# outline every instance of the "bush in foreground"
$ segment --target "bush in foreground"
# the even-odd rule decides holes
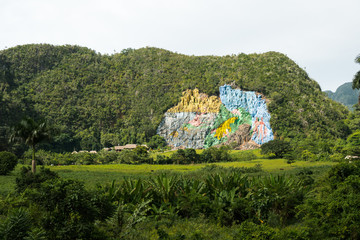
[[[3,151],[4,152],[0,152],[0,175],[6,175],[14,169],[17,164],[17,158],[14,154],[9,152]]]

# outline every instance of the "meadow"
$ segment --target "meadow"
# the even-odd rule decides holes
[[[161,173],[175,173],[196,176],[198,171],[207,166],[212,165],[228,168],[251,168],[260,165],[263,172],[260,174],[293,174],[304,168],[310,169],[319,175],[337,163],[332,162],[318,161],[319,162],[300,161],[290,164],[287,163],[285,159],[253,159],[255,160],[244,161],[224,162],[208,164],[206,163],[199,164],[181,165],[172,164],[170,165],[143,164],[136,165],[132,164],[114,164],[92,165],[78,165],[56,166],[45,166],[51,170],[58,173],[60,177],[68,179],[75,179],[84,182],[87,188],[93,188],[98,184],[110,184],[113,180],[120,181],[126,178],[140,178],[147,177]],[[0,176],[0,194],[5,195],[12,191],[15,186],[15,180],[21,168],[26,165],[19,164],[8,176]],[[238,151],[234,151],[230,153],[234,156],[244,154]],[[253,153],[259,157],[257,150]],[[171,152],[161,154],[171,155]]]

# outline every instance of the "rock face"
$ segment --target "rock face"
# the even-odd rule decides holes
[[[250,146],[258,146],[273,139],[273,133],[270,124],[270,115],[267,109],[265,100],[254,92],[249,92],[236,89],[232,89],[230,85],[225,85],[220,88],[220,98],[215,96],[208,97],[206,94],[200,93],[197,89],[185,91],[178,105],[168,110],[165,114],[165,116],[158,128],[157,134],[164,137],[169,145],[175,147],[198,148],[206,148],[222,144],[229,144],[234,142],[239,146],[248,146],[247,142],[253,142]]]
[[[236,143],[237,146],[240,146],[246,142],[249,142],[251,139],[251,125],[247,124],[243,124],[239,126],[239,127],[234,134],[233,134],[229,136],[227,141],[222,144],[229,145],[233,143]]]

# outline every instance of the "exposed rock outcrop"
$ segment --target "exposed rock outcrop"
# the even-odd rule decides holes
[[[249,142],[251,139],[251,125],[247,124],[241,124],[234,134],[230,135],[226,142],[222,143],[225,145],[235,144],[235,145],[239,147],[246,142]]]

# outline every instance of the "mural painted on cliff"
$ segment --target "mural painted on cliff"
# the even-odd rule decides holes
[[[198,89],[190,90],[185,91],[178,105],[168,110],[165,114],[165,116],[158,128],[157,134],[164,137],[169,145],[176,147],[182,146],[188,148],[206,148],[220,144],[226,144],[234,140],[234,136],[244,134],[249,136],[236,136],[248,141],[250,140],[260,145],[273,139],[273,133],[270,124],[270,115],[267,109],[265,100],[259,95],[254,92],[244,91],[237,89],[232,89],[230,85],[225,85],[220,87],[220,97],[214,96],[210,97],[203,93],[199,93]],[[248,125],[250,131],[244,131]]]
[[[232,89],[230,85],[225,85],[220,87],[220,97],[221,101],[229,111],[233,111],[233,110],[238,108],[242,108],[249,113],[252,119],[252,132],[251,139],[260,145],[274,139],[273,132],[270,125],[270,120],[271,116],[267,109],[266,103],[262,96],[252,91],[243,91],[239,89]]]
[[[204,148],[206,148],[227,142],[229,137],[236,132],[240,125],[247,124],[251,125],[251,118],[250,114],[241,108],[234,109],[230,112],[224,105],[220,105],[220,110],[211,126],[211,130],[207,135],[204,142]]]

